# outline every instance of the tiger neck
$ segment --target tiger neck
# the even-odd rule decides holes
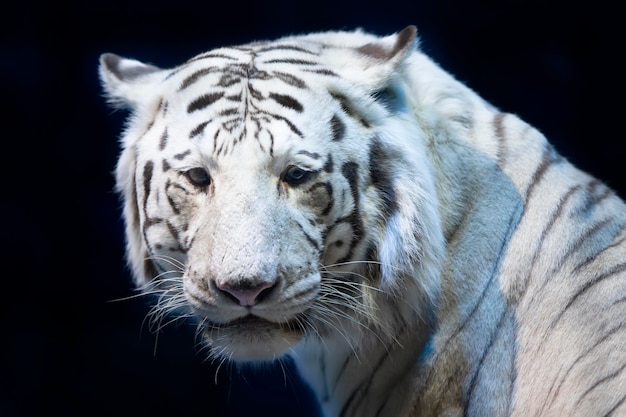
[[[400,408],[411,395],[409,391],[412,385],[409,378],[410,372],[425,345],[428,331],[415,329],[397,337],[396,341],[385,342],[371,335],[360,340],[356,344],[346,343],[345,335],[337,333],[324,338],[323,342],[316,339],[307,340],[295,349],[294,360],[300,374],[317,396],[323,417],[356,416],[360,417],[391,416],[399,415]]]

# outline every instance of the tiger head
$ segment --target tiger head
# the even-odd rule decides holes
[[[196,317],[213,354],[239,361],[271,360],[284,354],[305,338],[322,338],[334,332],[354,339],[354,329],[393,334],[393,328],[424,320],[438,292],[437,267],[443,246],[433,182],[422,141],[424,133],[409,115],[411,104],[400,92],[403,63],[412,54],[416,28],[409,27],[395,35],[381,38],[359,32],[337,32],[289,37],[274,41],[218,49],[196,56],[175,69],[164,69],[110,54],[101,56],[100,75],[107,97],[114,106],[130,108],[131,116],[122,137],[122,151],[117,168],[117,188],[124,201],[128,259],[138,287],[158,294],[157,312],[184,315],[186,310]]]

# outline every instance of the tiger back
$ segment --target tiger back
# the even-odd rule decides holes
[[[117,168],[117,189],[124,203],[128,260],[138,287],[156,297],[152,317],[194,318],[214,360],[250,363],[278,360],[288,354],[317,396],[324,416],[479,416],[626,415],[626,205],[611,189],[562,158],[541,133],[512,114],[499,111],[420,52],[413,26],[383,38],[359,31],[315,33],[216,49],[199,55],[171,70],[108,54],[101,56],[100,76],[110,104],[131,109]]]

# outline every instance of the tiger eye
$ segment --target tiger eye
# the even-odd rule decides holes
[[[289,166],[281,176],[282,181],[290,185],[295,186],[302,184],[309,180],[312,176],[313,172],[305,170],[296,166]]]
[[[189,181],[194,185],[198,187],[207,187],[211,182],[210,176],[207,171],[203,168],[194,168],[187,170],[184,174]]]

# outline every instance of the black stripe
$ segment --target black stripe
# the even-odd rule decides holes
[[[329,155],[327,160],[323,168],[324,171],[328,173],[332,173],[334,168],[334,163],[331,155]]]
[[[239,112],[239,108],[235,107],[231,107],[233,108],[228,108],[220,111],[219,114],[219,116],[228,116],[237,115]]]
[[[241,80],[241,75],[236,74],[229,72],[227,72],[221,76],[219,81],[218,81],[217,85],[221,87],[229,87],[240,82]]]
[[[318,63],[313,61],[309,61],[300,59],[288,58],[284,58],[280,59],[273,59],[265,61],[262,62],[266,64],[281,63],[291,64],[302,65],[318,65]]]
[[[272,99],[282,106],[289,108],[295,111],[300,113],[303,111],[303,107],[301,103],[291,96],[273,93],[270,93],[268,97]]]
[[[591,237],[599,232],[606,226],[612,224],[612,218],[608,218],[593,224],[581,235],[574,241],[566,252],[557,262],[556,270],[560,269],[560,267],[564,264],[566,260],[579,250],[580,250],[586,240],[587,242]]]
[[[315,73],[316,74],[325,75],[335,77],[339,77],[339,75],[332,71],[328,69],[302,69],[303,72]]]
[[[603,280],[611,277],[622,272],[626,271],[626,262],[617,265],[612,268],[604,273],[597,276],[591,280],[586,283],[574,296],[568,303],[557,319],[564,313],[564,311],[572,305],[578,297],[579,297],[592,287],[598,284]]]
[[[254,99],[259,100],[264,100],[264,98],[263,94],[254,88],[251,83],[248,83],[248,90],[250,94]]]
[[[541,161],[539,165],[531,177],[531,181],[526,191],[524,198],[525,203],[528,204],[529,199],[532,193],[541,180],[548,168],[556,159],[553,149],[548,145],[544,146],[544,150]]]
[[[339,93],[334,92],[330,92],[332,97],[339,102],[340,106],[345,114],[352,118],[356,120],[365,127],[370,127],[369,122],[354,109],[349,99],[345,96]]]
[[[219,157],[222,153],[223,151],[225,155],[227,152],[225,149],[225,145],[227,148],[225,141],[222,141],[218,149],[214,149],[214,153]]]
[[[145,220],[144,221],[144,230],[146,230],[151,227],[155,225],[160,224],[164,222],[164,219],[156,217],[151,218],[146,216]],[[147,239],[146,238],[146,243],[148,243]]]
[[[193,101],[188,105],[187,112],[190,113],[203,109],[219,100],[224,94],[224,92],[219,92],[213,93],[203,95],[199,97]]]
[[[583,399],[586,396],[597,387],[611,379],[615,378],[617,376],[626,369],[626,362],[614,372],[604,377],[597,380],[595,384],[588,388],[577,400],[574,408],[578,407],[577,406]]]
[[[349,410],[348,410],[350,406],[354,403],[358,393],[363,390],[362,386],[366,384],[367,383],[364,381],[357,385],[356,387],[348,398],[346,402],[343,406],[339,415],[341,417],[346,417]],[[364,392],[361,392],[360,396],[361,398],[364,396]]]
[[[144,133],[144,135],[148,133],[151,129],[153,126],[155,122],[155,119],[151,120],[148,124]]]
[[[307,233],[303,225],[298,222],[296,222],[296,223],[299,227],[306,238],[313,247],[318,252],[319,252],[323,249],[320,247],[320,242],[317,241]]]
[[[514,396],[516,392],[517,380],[518,375],[517,371],[517,367],[514,365],[511,370],[512,376],[510,382],[509,391],[510,395],[509,396],[509,400],[507,404],[507,409],[504,415],[508,416],[512,415],[511,408],[514,403]],[[518,349],[514,349],[514,353],[513,364],[517,363],[517,359]]]
[[[605,413],[603,417],[608,417],[612,416],[616,409],[617,410],[626,400],[626,394],[624,394],[620,400],[616,403],[614,407],[613,407],[606,413]]]
[[[569,189],[560,200],[556,208],[553,212],[543,229],[539,239],[539,244],[533,255],[531,264],[531,268],[534,266],[543,246],[543,244],[547,235],[554,225],[557,219],[561,217],[564,208],[566,204],[572,196],[577,192],[581,190],[582,186],[579,184]]]
[[[234,61],[238,59],[224,54],[213,52],[207,52],[192,58],[186,62],[188,63],[187,64],[203,59],[218,58]]]
[[[572,214],[581,217],[589,216],[591,211],[595,208],[598,207],[601,202],[607,198],[613,195],[613,191],[604,184],[595,178],[587,184],[587,193],[580,208],[579,208]]]
[[[477,364],[470,380],[469,387],[465,395],[464,406],[464,416],[467,416],[470,404],[474,396],[474,392],[478,376],[482,368],[483,363],[492,348],[506,318],[509,317],[510,312],[505,305],[499,320],[490,336],[489,342],[483,351],[483,353]]]
[[[356,408],[360,402],[367,394],[373,383],[377,378],[378,373],[383,369],[383,364],[392,357],[388,353],[390,350],[388,346],[375,365],[371,373],[366,380],[356,386],[356,387],[352,392],[348,399],[344,404],[340,413],[342,417],[346,416],[349,408],[352,404],[356,402],[354,411],[357,411]],[[357,396],[359,397],[357,402]]]
[[[354,162],[348,162],[342,165],[342,172],[344,176],[348,181],[354,202],[354,206],[352,212],[347,216],[338,220],[333,226],[345,222],[349,224],[353,231],[351,241],[351,245],[346,256],[337,261],[340,263],[347,262],[352,258],[354,250],[357,244],[364,236],[364,228],[359,209],[360,207],[360,196],[358,180],[358,164]]]
[[[151,179],[153,175],[154,165],[152,161],[148,161],[145,165],[143,171],[143,187],[144,191],[143,202],[143,208],[145,215],[146,219],[148,218],[147,211],[147,203],[149,195],[151,192]]]
[[[538,259],[542,252],[544,242],[548,234],[556,222],[561,216],[564,208],[567,203],[574,194],[582,189],[582,185],[579,184],[570,188],[559,201],[558,205],[545,225],[539,238],[539,243],[535,251],[531,260],[529,277],[531,276]],[[546,278],[539,289],[535,291],[528,305],[532,305],[534,302],[535,295],[543,294],[545,286],[551,281]],[[518,299],[520,299],[524,296],[528,288],[527,282]]]
[[[334,141],[339,141],[339,140],[343,139],[345,132],[345,125],[341,119],[335,114],[331,119],[330,124],[331,125],[332,139]]]
[[[612,243],[605,248],[608,249],[610,249],[609,248],[621,246],[625,241],[626,243],[626,236],[621,239]],[[622,228],[616,236],[618,236],[626,229],[626,225]]]
[[[167,144],[168,138],[168,132],[167,128],[166,128],[161,136],[159,143],[159,150],[164,150]]]
[[[143,240],[147,248],[147,252],[150,256],[154,251],[147,237],[147,230],[151,227],[158,224],[162,224],[164,221],[164,219],[158,218],[148,218],[146,210],[144,206],[145,218],[142,227],[142,232]],[[145,260],[144,262],[144,268],[146,267]],[[152,278],[156,277],[156,275],[153,275]],[[153,271],[154,264],[152,269]]]
[[[626,302],[626,294],[619,299],[615,300],[611,305],[612,306],[614,306],[623,302]]]
[[[268,134],[270,139],[270,146],[269,155],[272,156],[273,156],[273,153],[274,137],[271,133],[270,131],[267,131]]]
[[[493,122],[493,126],[498,145],[496,155],[497,162],[498,166],[503,167],[506,155],[506,150],[505,135],[503,121],[507,113],[497,113],[494,117]]]
[[[175,75],[179,73],[188,68],[189,64],[187,63],[181,65],[169,72],[167,76],[165,76],[164,81],[169,79]]]
[[[313,152],[309,152],[305,150],[302,150],[297,152],[298,155],[305,155],[311,158],[312,159],[317,160],[320,158],[320,154]]]
[[[215,133],[213,139],[213,145],[214,153],[217,148],[217,143],[218,137],[221,132],[221,130],[222,129],[218,128]]]
[[[181,251],[186,252],[190,249],[197,235],[191,235],[193,236],[186,235],[185,241],[180,243],[179,247],[181,248]],[[183,231],[187,231],[188,229],[188,224],[184,224]]]
[[[230,119],[223,122],[222,123],[222,128],[231,133],[238,128],[243,124],[244,120],[242,117],[235,117]]]
[[[588,213],[595,205],[597,197],[595,194],[597,189],[602,186],[601,181],[594,179],[587,183],[587,192],[584,199],[583,198],[581,207],[576,210],[574,214],[579,215],[584,213]]]
[[[242,141],[245,136],[246,138],[247,132],[247,125],[245,124],[244,123],[242,131],[240,132],[239,136],[234,142],[234,144],[238,143]]]
[[[339,385],[339,381],[340,381],[344,373],[348,368],[348,364],[350,363],[353,358],[353,357],[349,356],[346,356],[338,372],[334,381],[333,386],[332,384],[333,389]]]
[[[307,87],[305,82],[301,79],[292,75],[292,74],[281,72],[272,72],[272,75],[289,85],[299,88],[303,89]]]
[[[237,50],[238,51],[249,52],[253,53],[254,51],[252,46],[250,45],[240,45],[236,46],[230,46],[229,49]],[[259,46],[264,44],[268,44],[270,42],[264,41],[260,41],[255,43],[255,44]]]
[[[541,409],[542,411],[554,403],[554,401],[558,396],[562,386],[575,366],[592,353],[594,349],[595,349],[617,332],[626,327],[625,323],[620,323],[620,324],[610,329],[599,339],[591,346],[586,349],[576,359],[563,374],[558,383],[555,380],[549,390],[544,403]],[[539,412],[539,416],[543,413]],[[546,402],[550,399],[549,403]]]
[[[381,272],[381,268],[380,263],[376,261],[379,260],[379,250],[375,243],[370,243],[366,251],[366,259],[374,262],[368,262],[366,268],[367,273],[365,278],[368,278],[368,281],[373,282],[376,287],[379,287],[381,278],[382,278]]]
[[[179,92],[185,89],[196,82],[205,75],[212,73],[220,72],[220,68],[216,67],[207,67],[209,68],[204,68],[196,71],[184,79],[181,84],[178,90]]]
[[[266,52],[270,51],[279,50],[289,50],[301,52],[308,54],[317,56],[318,54],[317,53],[298,46],[292,45],[283,45],[277,44],[279,45],[273,45],[261,48],[256,51],[258,53]]]
[[[252,67],[248,67],[246,70],[246,75],[248,79],[263,80],[268,80],[272,78],[272,77],[268,72],[260,70],[253,66]]]
[[[377,409],[375,414],[374,417],[381,417],[382,415],[381,413],[383,412],[387,405],[390,400],[390,397],[386,397],[381,404],[378,409]]]
[[[166,225],[170,233],[175,239],[178,243],[178,247],[180,252],[185,253],[187,252],[189,248],[187,247],[183,247],[180,242],[180,232],[170,221],[166,221]],[[183,230],[187,228],[183,227]]]
[[[191,130],[189,134],[189,138],[192,139],[197,136],[201,134],[204,130],[207,125],[208,125],[209,121],[206,121],[199,124],[193,129]]]
[[[225,97],[226,100],[231,101],[239,102],[243,99],[242,98],[241,94],[233,94],[235,95],[230,95]]]
[[[379,140],[373,139],[369,154],[369,166],[370,176],[372,183],[379,193],[381,197],[383,208],[383,212],[386,220],[398,211],[398,206],[396,193],[393,184],[393,170],[390,164],[390,157]]]
[[[162,108],[164,100],[163,97],[160,97],[159,100],[157,107],[157,112],[160,112]]]
[[[473,126],[473,120],[469,114],[456,114],[458,115],[450,116],[450,120],[454,122],[462,125],[465,129],[470,130]]]
[[[148,214],[147,207],[148,200],[151,193],[151,180],[153,176],[154,168],[154,164],[152,161],[148,161],[144,166],[143,173],[143,188],[144,194],[142,204],[142,209],[144,213],[144,221],[142,227],[142,232],[145,245],[146,244],[149,253],[152,253],[153,251],[147,238],[147,229],[156,224],[159,224],[163,222],[163,219],[159,218],[150,218]]]
[[[581,296],[591,288],[596,285],[600,283],[604,280],[622,272],[626,271],[626,263],[622,263],[615,266],[609,270],[591,279],[584,285],[579,289],[551,323],[546,331],[546,333],[550,332],[554,328],[556,324],[562,317],[572,304]],[[546,337],[544,334],[544,337],[541,344],[542,344]]]
[[[626,242],[626,237],[609,244],[597,252],[589,256],[574,267],[573,271],[576,272],[588,265],[592,263],[603,253],[608,250],[614,247],[620,246],[625,240]],[[614,235],[613,240],[623,232],[626,225],[622,225],[620,229],[615,232]]]
[[[301,138],[305,136],[302,133],[291,121],[284,117],[279,115],[257,109],[256,109],[259,113],[264,114],[268,116],[276,119],[282,121],[287,124],[291,131]]]
[[[187,156],[191,154],[191,149],[190,151],[189,149],[185,151],[174,155],[174,158],[178,160],[182,160]]]

